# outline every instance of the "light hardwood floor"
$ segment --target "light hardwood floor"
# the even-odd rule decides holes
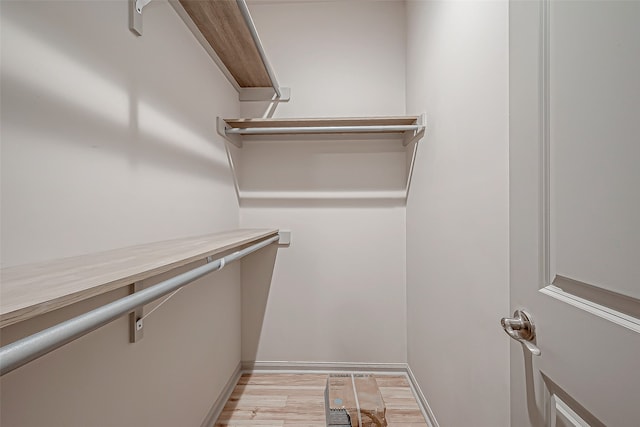
[[[217,421],[216,426],[258,426],[262,427],[271,426],[326,427],[325,417],[324,392],[328,374],[267,374],[243,374]],[[389,427],[427,427],[407,380],[404,376],[377,375],[376,379],[387,409],[387,421]]]

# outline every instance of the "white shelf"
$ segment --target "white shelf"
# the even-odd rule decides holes
[[[413,116],[322,118],[252,118],[230,119],[218,118],[217,126],[218,132],[229,144],[227,148],[239,202],[243,204],[253,203],[257,204],[298,201],[341,201],[354,200],[390,203],[407,200],[418,142],[427,128],[425,115]],[[388,166],[397,171],[403,168],[405,175],[400,182],[392,172],[385,174],[391,179],[383,183],[380,172]],[[336,184],[335,172],[341,174],[340,183],[334,191],[323,191],[323,177]],[[376,188],[363,191],[363,177],[370,176],[372,182],[377,182]],[[345,157],[355,152],[361,153],[361,157],[351,157],[353,166],[345,166]],[[329,155],[335,155],[336,163],[328,166],[324,159]],[[400,140],[404,148],[393,148],[396,139]],[[286,187],[299,187],[294,190],[281,191],[283,183]],[[381,143],[388,144],[385,152],[380,151]],[[380,162],[381,156],[387,156],[388,163]],[[307,185],[308,190],[295,191]],[[259,181],[272,181],[272,186]],[[284,146],[278,143],[285,142],[292,145]],[[398,150],[405,155],[398,156]],[[321,135],[331,135],[330,139]]]
[[[389,134],[396,134],[402,137],[405,146],[419,139],[424,133],[426,120],[424,115],[419,116],[399,116],[377,117],[343,118],[247,118],[226,119],[218,117],[217,122],[218,133],[231,143],[242,148],[242,135],[323,135],[372,134],[376,133]]]

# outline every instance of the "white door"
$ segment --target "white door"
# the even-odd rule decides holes
[[[542,353],[537,356],[513,339],[511,347],[511,426],[589,426],[640,427],[640,0],[614,1],[570,1],[515,0],[510,3],[510,204],[511,310],[524,309],[532,316],[536,330],[535,344]]]

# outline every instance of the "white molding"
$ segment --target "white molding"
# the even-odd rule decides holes
[[[342,362],[310,362],[288,361],[242,361],[242,371],[246,373],[255,372],[305,372],[309,373],[314,372],[342,372],[346,371],[365,372],[369,372],[383,375],[385,374],[389,375],[407,372],[407,363],[364,363]]]
[[[551,108],[550,99],[550,49],[549,0],[541,0],[542,9],[540,23],[541,44],[540,59],[540,87],[539,100],[540,127],[541,183],[541,238],[543,251],[542,256],[542,269],[543,287],[550,284],[552,278],[551,265],[552,247],[551,243],[552,237],[551,232],[552,218],[551,193],[552,189],[551,182],[551,143],[550,112]]]
[[[440,427],[432,410],[429,405],[427,400],[418,383],[409,365],[407,363],[406,374],[412,389],[414,395],[420,407],[422,413],[429,427]]]
[[[406,194],[405,190],[389,191],[346,191],[342,192],[324,191],[240,191],[240,198],[243,200],[337,200],[384,200],[402,202],[406,201]]]
[[[233,373],[225,385],[222,391],[210,409],[207,415],[203,421],[200,427],[213,427],[221,414],[225,405],[230,397],[242,374],[241,363],[238,363]]]
[[[566,292],[554,285],[549,285],[544,288],[540,289],[540,292],[551,297],[580,309],[614,323],[629,329],[640,334],[640,323],[637,318],[625,314],[585,299]]]
[[[562,418],[576,427],[589,427],[589,424],[584,420],[575,412],[564,401],[555,394],[551,396],[550,410],[551,408],[550,414],[549,427],[556,427],[558,418]]]

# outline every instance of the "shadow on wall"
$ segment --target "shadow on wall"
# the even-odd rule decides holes
[[[115,155],[127,159],[132,169],[146,163],[180,172],[228,182],[230,172],[222,142],[213,140],[215,133],[212,119],[211,129],[196,130],[189,113],[181,112],[174,99],[161,99],[172,95],[165,92],[161,79],[146,79],[143,70],[131,69],[117,82],[89,66],[87,58],[77,59],[62,50],[60,45],[48,40],[52,29],[46,28],[36,34],[30,25],[22,13],[9,13],[3,20],[3,35],[11,37],[11,42],[3,40],[2,52],[3,127],[11,129],[10,136],[3,132],[3,137],[10,138],[14,135],[26,136],[38,144],[56,145],[73,143],[101,154]],[[106,52],[114,63],[126,61],[127,48],[120,58],[116,53]],[[3,4],[3,13],[12,11]],[[180,103],[189,103],[188,98]]]
[[[242,354],[241,361],[246,362],[252,362],[256,360],[266,310],[268,302],[278,248],[278,245],[270,245],[262,250],[249,255],[242,260],[241,272],[242,282]]]

